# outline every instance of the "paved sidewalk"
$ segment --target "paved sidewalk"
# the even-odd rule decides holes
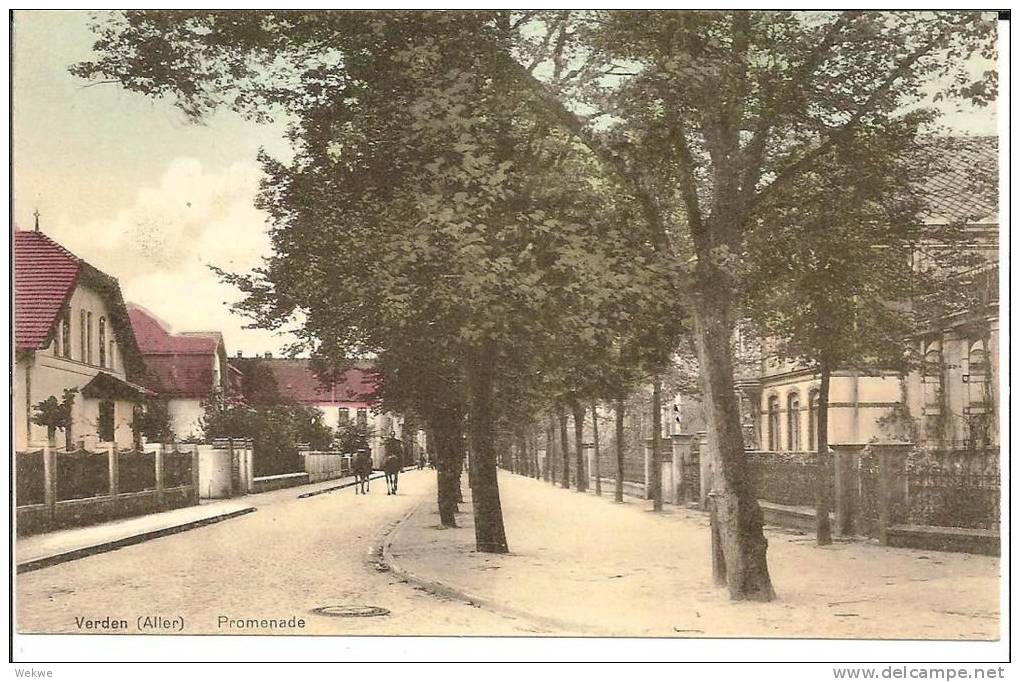
[[[816,547],[812,536],[768,527],[770,570],[779,598],[770,604],[729,602],[724,589],[712,586],[707,518],[703,513],[669,507],[662,513],[649,512],[650,503],[636,500],[614,505],[611,495],[600,498],[554,487],[548,483],[500,472],[501,498],[511,555],[476,554],[469,503],[462,506],[458,529],[440,530],[434,504],[423,504],[390,536],[387,559],[395,569],[428,586],[439,587],[485,606],[596,635],[697,637],[730,636],[834,638],[881,638],[994,640],[999,637],[999,559],[994,557],[883,547],[869,543],[838,542],[826,548]]]
[[[310,497],[353,485],[353,478],[347,477],[223,500],[204,500],[198,505],[117,520],[101,524],[65,529],[17,538],[16,545],[17,571],[21,573],[73,560],[225,520],[256,511],[258,507],[298,497]]]

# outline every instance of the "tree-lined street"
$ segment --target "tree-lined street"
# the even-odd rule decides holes
[[[189,633],[243,634],[222,619],[303,619],[302,628],[258,627],[259,634],[563,634],[950,639],[985,640],[999,637],[999,476],[999,363],[997,137],[946,128],[950,105],[995,120],[998,26],[994,14],[977,12],[554,10],[120,11],[95,15],[92,50],[67,68],[83,89],[101,85],[171,107],[193,125],[238,115],[251,126],[286,124],[286,151],[261,149],[255,225],[269,252],[256,267],[200,260],[236,296],[223,310],[289,342],[256,358],[230,357],[220,342],[208,365],[185,367],[176,352],[201,331],[176,335],[151,353],[147,404],[179,394],[181,375],[209,373],[217,385],[199,401],[189,504],[200,500],[201,458],[222,450],[223,497],[340,477],[371,457],[435,468],[403,474],[397,497],[344,490],[305,498],[279,491],[247,516],[20,576],[18,623],[24,632],[79,632],[81,617],[181,616]],[[66,454],[32,453],[44,491],[32,511],[56,521],[58,505],[52,462],[71,463],[72,400],[54,396],[25,420],[67,436]],[[176,453],[169,413],[138,403],[136,445]],[[79,319],[81,357],[92,362],[92,311],[47,314],[63,339]],[[232,440],[250,438],[255,474],[244,491]],[[120,494],[116,445],[105,460],[93,458],[112,498]],[[342,606],[379,606],[390,614],[337,618],[314,610]],[[163,500],[161,457],[152,452],[154,478],[151,496]],[[97,313],[101,369],[106,365],[106,318]],[[23,357],[50,359],[44,332]],[[95,406],[112,423],[112,405]]]
[[[989,640],[998,637],[999,562],[996,558],[839,542],[822,551],[812,547],[811,535],[768,528],[773,572],[786,587],[774,605],[735,605],[711,585],[706,514],[669,507],[664,515],[650,514],[637,499],[621,505],[505,473],[500,479],[508,530],[520,539],[513,553],[503,556],[475,552],[469,510],[457,516],[465,528],[441,529],[434,505],[435,479],[430,471],[404,473],[399,496],[387,497],[379,480],[372,495],[355,497],[352,488],[303,499],[293,490],[270,494],[254,513],[208,527],[19,576],[18,617],[24,632],[82,632],[75,619],[125,618],[134,633],[138,616],[184,617],[184,634],[243,634],[245,628],[220,626],[219,619],[304,618],[305,628],[248,628],[247,634],[347,634],[604,635],[672,637],[748,636]],[[385,607],[386,616],[342,618],[314,614],[315,607],[344,605]],[[376,551],[385,540],[389,544],[385,559]],[[392,562],[395,573],[379,569],[382,561]]]

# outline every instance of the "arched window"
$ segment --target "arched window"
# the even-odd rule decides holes
[[[779,408],[779,398],[776,396],[771,396],[768,401],[768,426],[767,430],[768,438],[768,451],[776,451],[780,449],[780,438],[779,429],[780,425]]]
[[[87,313],[83,308],[80,312],[80,359],[83,363],[87,362],[87,330],[86,326],[87,322]]]
[[[787,449],[791,452],[796,452],[800,450],[800,418],[799,397],[795,392],[788,395],[787,404]]]
[[[812,452],[817,451],[818,445],[818,430],[819,408],[819,397],[820,393],[818,389],[812,389],[809,393],[809,404],[808,408],[809,412],[808,426],[809,430],[809,447]]]
[[[983,341],[979,340],[970,345],[968,359],[969,401],[971,405],[983,405],[985,401],[985,386],[987,371],[987,358]]]
[[[107,364],[106,333],[106,322],[105,317],[99,317],[98,332],[99,338],[98,342],[99,354],[99,365],[105,368]]]
[[[93,344],[92,321],[92,312],[86,312],[86,346],[85,361],[88,365],[93,363]]]
[[[71,358],[71,321],[72,317],[70,307],[64,311],[61,322],[61,343],[60,354],[65,358]]]
[[[108,367],[111,369],[116,369],[115,352],[115,343],[113,339],[110,339],[108,343]]]

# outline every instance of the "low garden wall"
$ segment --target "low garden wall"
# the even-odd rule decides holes
[[[119,450],[111,445],[107,450],[96,452],[82,449],[70,452],[47,447],[15,454],[16,490],[15,494],[17,535],[27,535],[61,528],[86,525],[197,504],[199,467],[197,453],[158,449],[151,451]]]

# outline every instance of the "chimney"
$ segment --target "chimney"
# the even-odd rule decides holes
[[[243,351],[239,349],[239,350],[236,351],[236,358],[243,358]]]
[[[273,356],[272,352],[268,352],[268,351],[264,353],[264,358],[267,359],[271,359],[274,357]]]

